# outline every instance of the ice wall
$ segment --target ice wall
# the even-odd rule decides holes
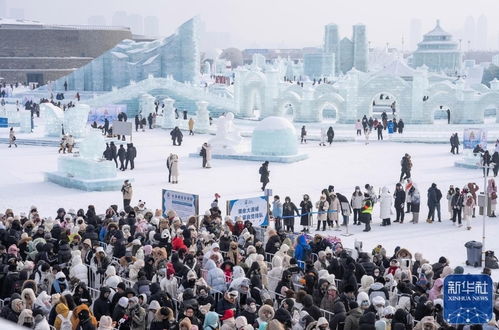
[[[55,81],[55,90],[64,90],[64,83],[68,82],[68,89],[79,91],[111,91],[114,86],[119,88],[129,85],[131,81],[141,81],[151,75],[155,77],[166,77],[170,75],[179,82],[197,82],[200,74],[200,56],[198,47],[199,39],[199,17],[194,17],[180,26],[175,34],[160,40],[149,42],[136,42],[129,40],[124,40],[116,46],[91,62],[70,74]]]

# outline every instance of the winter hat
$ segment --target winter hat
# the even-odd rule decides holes
[[[96,253],[96,254],[100,252],[103,252],[104,254],[104,250],[103,247],[99,246],[100,247],[97,247],[95,251]]]
[[[317,323],[316,327],[318,328],[323,325],[329,325],[329,324],[326,318],[324,317],[320,317],[317,322]]]
[[[370,302],[369,297],[366,292],[359,292],[357,296],[357,302],[359,306],[364,306],[368,307],[370,306]]]
[[[383,305],[384,307],[385,303],[385,299],[380,296],[375,296],[374,298],[373,296],[372,303],[374,305]]]
[[[18,251],[19,253],[19,249],[15,244],[11,244],[13,245],[9,246],[8,250],[8,254],[17,255]]]
[[[112,322],[113,322],[111,317],[106,315],[102,315],[99,322],[99,328],[98,326],[97,330],[112,330],[113,328]]]
[[[462,266],[458,266],[454,268],[454,274],[463,274],[464,272],[464,268]]]
[[[225,311],[223,315],[220,319],[222,321],[226,320],[230,318],[234,318],[235,314],[233,309],[229,309],[225,310]]]
[[[439,306],[443,307],[443,299],[439,298],[437,298],[433,300],[433,304],[436,306],[437,305],[441,305]]]
[[[393,315],[392,316],[395,314],[395,308],[391,306],[388,306],[383,309],[383,316]]]
[[[154,300],[153,299],[149,305],[148,309],[151,310],[156,310],[156,311],[160,309],[161,307],[158,301]]]
[[[62,279],[66,279],[66,277],[64,273],[62,272],[58,272],[57,274],[56,272],[55,279],[57,280]]]
[[[242,316],[238,316],[235,321],[236,323],[236,328],[241,328],[247,325],[248,323],[246,317]]]
[[[118,305],[124,308],[128,307],[129,299],[125,297],[121,297],[118,302]]]
[[[86,238],[83,242],[83,244],[87,244],[89,246],[93,245],[91,244],[91,240],[87,238],[87,240]]]
[[[440,257],[438,262],[442,264],[446,264],[447,263],[447,259],[446,258],[442,256],[443,257]]]

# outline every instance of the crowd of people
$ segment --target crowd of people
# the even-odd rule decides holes
[[[363,252],[361,246],[351,249],[344,248],[340,239],[319,234],[295,233],[287,215],[300,212],[288,198],[280,207],[276,195],[272,210],[276,228],[254,228],[251,221],[223,216],[218,204],[218,193],[204,215],[180,219],[172,209],[163,214],[160,210],[148,209],[144,200],[134,207],[129,206],[132,195],[130,182],[125,182],[123,194],[129,196],[122,210],[113,204],[100,216],[91,204],[86,211],[60,208],[53,217],[42,217],[34,205],[26,212],[7,209],[0,217],[0,296],[3,304],[0,317],[32,329],[100,329],[243,330],[262,329],[275,330],[292,329],[296,330],[455,329],[456,325],[447,324],[442,315],[442,294],[443,280],[447,275],[464,273],[462,266],[452,267],[446,256],[430,263],[422,255],[399,247],[391,254],[380,245]],[[343,198],[330,187],[323,191],[318,205],[326,216],[318,221],[338,226],[338,213],[327,213],[330,204],[334,208],[343,207]],[[387,190],[375,200],[365,195],[374,194],[372,187],[366,185],[366,194],[356,189],[349,204],[356,210],[367,200],[383,203]],[[312,204],[307,197],[300,207],[310,213]],[[497,267],[497,260],[492,255],[488,266]],[[279,215],[283,217],[287,232],[280,227]],[[494,307],[495,316],[499,316],[499,300]],[[364,209],[353,213],[361,220]],[[498,327],[494,318],[488,325]],[[485,275],[491,272],[484,268]]]

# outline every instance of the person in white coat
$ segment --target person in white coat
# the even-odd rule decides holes
[[[226,284],[226,280],[224,272],[222,269],[217,267],[214,261],[210,259],[206,262],[206,267],[208,271],[206,281],[209,287],[216,291],[213,292],[225,292],[227,288]]]
[[[328,218],[328,223],[330,228],[334,228],[336,224],[336,228],[339,229],[339,225],[338,221],[339,217],[339,213],[341,213],[341,205],[339,200],[334,192],[330,192],[330,200]]]
[[[327,132],[325,127],[321,127],[320,134],[320,144],[318,145],[322,146],[326,146],[326,144]]]
[[[279,282],[282,278],[283,269],[282,265],[282,261],[281,257],[276,255],[272,260],[272,268],[268,273],[268,287],[269,291],[274,292]]]
[[[82,261],[80,253],[75,253],[81,251],[74,251],[73,254],[74,254],[71,263],[70,274],[70,279],[78,279],[79,281],[88,285],[88,271],[87,266],[82,263]]]
[[[178,155],[174,154],[171,157],[171,181],[173,184],[177,184],[178,182],[179,171],[178,166]]]
[[[473,212],[474,207],[475,209],[475,202],[473,196],[467,189],[463,189],[465,192],[464,200],[463,219],[466,225],[467,230],[471,230],[471,219]]]
[[[316,231],[319,231],[321,223],[322,221],[323,227],[323,231],[327,230],[326,229],[327,217],[327,212],[329,208],[329,204],[327,200],[326,201],[326,196],[322,194],[319,201],[316,203],[316,207],[318,211],[317,219],[318,221]]]
[[[206,148],[205,146],[206,152],[206,168],[211,168],[212,150],[212,146],[210,144],[206,143]]]
[[[393,202],[391,194],[386,186],[381,189],[383,190],[382,191],[380,197],[380,217],[382,220],[382,226],[387,226],[391,224],[391,208],[393,204]]]

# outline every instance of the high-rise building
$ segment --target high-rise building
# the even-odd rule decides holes
[[[353,30],[352,39],[344,38],[340,40],[338,28],[337,24],[329,24],[325,26],[323,53],[335,55],[335,60],[336,74],[345,73],[355,67],[357,70],[366,72],[368,69],[368,45],[365,25],[359,24],[353,26]]]
[[[0,0],[0,18],[6,18],[7,16],[7,5],[6,0]]]
[[[157,17],[155,16],[148,16],[144,18],[144,34],[147,36],[158,36],[159,34],[159,22]]]
[[[143,34],[143,24],[144,22],[142,16],[137,14],[132,14],[128,16],[128,20],[130,28],[133,34],[137,34],[139,35]]]
[[[474,18],[472,16],[468,16],[465,21],[464,27],[463,44],[463,45],[467,45],[465,49],[470,52],[476,45],[475,46],[476,27]]]
[[[487,18],[484,14],[480,15],[477,21],[476,32],[476,49],[479,50],[487,50],[488,27]]]
[[[335,24],[329,24],[325,26],[324,35],[324,45],[323,49],[324,53],[331,54],[335,54],[335,63],[336,73],[340,72],[340,67],[341,63],[340,62],[339,45],[340,43],[338,26]]]
[[[128,17],[126,12],[124,11],[116,11],[113,16],[112,19],[112,25],[115,26],[129,27]]]
[[[366,26],[361,24],[357,24],[353,26],[353,67],[360,71],[367,72],[368,66],[368,45],[366,31]]]
[[[410,23],[410,33],[409,46],[409,50],[415,50],[417,47],[418,42],[421,40],[422,34],[422,23],[420,19],[412,19]]]
[[[459,48],[458,43],[452,39],[452,35],[442,29],[439,20],[437,20],[436,27],[432,30],[423,36],[423,40],[418,45],[417,50],[413,53],[412,58],[411,65],[416,68],[424,65],[428,67],[430,71],[439,72],[444,72],[448,74],[452,74],[459,73],[462,65],[463,55]]]

